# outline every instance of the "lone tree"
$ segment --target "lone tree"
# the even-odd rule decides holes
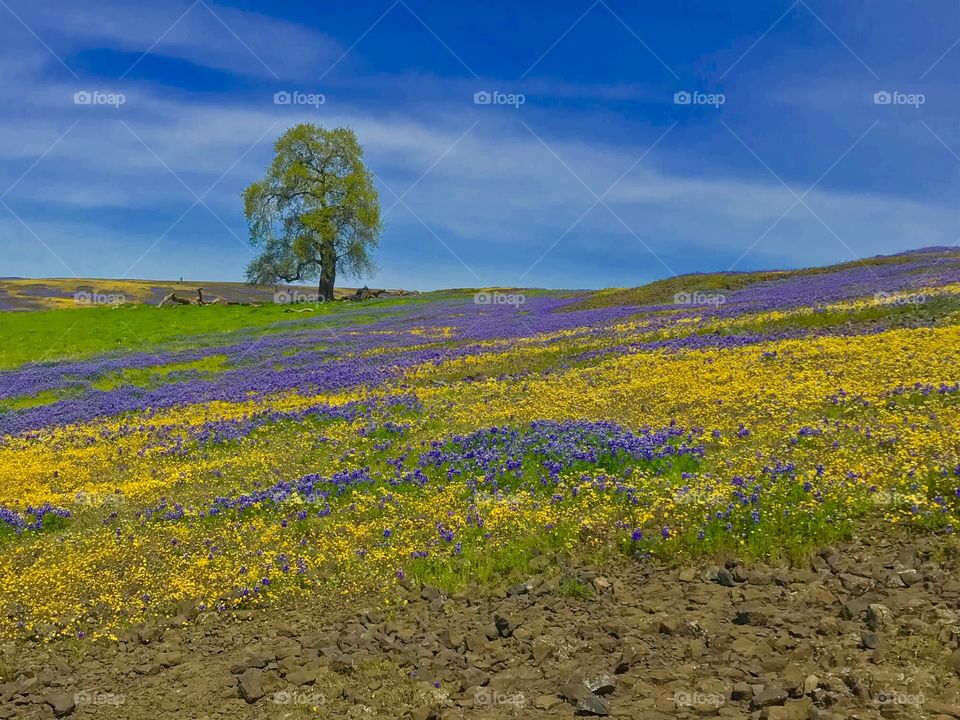
[[[249,226],[251,244],[262,251],[246,268],[248,282],[263,284],[317,280],[319,298],[332,301],[337,272],[356,277],[368,275],[376,269],[369,252],[379,244],[382,227],[378,194],[374,186],[372,174],[363,163],[363,151],[353,131],[347,128],[326,129],[313,124],[301,124],[288,129],[275,143],[275,157],[263,178],[247,187],[243,193],[245,213]]]

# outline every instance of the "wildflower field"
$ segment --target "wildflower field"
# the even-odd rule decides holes
[[[295,315],[275,306],[158,308],[140,305],[0,313],[0,638],[115,638],[124,628],[189,607],[222,613],[307,594],[339,599],[373,591],[391,599],[391,588],[408,576],[450,589],[495,578],[537,552],[619,553],[671,561],[701,554],[793,558],[848,534],[864,518],[914,526],[931,533],[951,533],[960,521],[960,253],[936,249],[808,271],[687,276],[632,290],[594,292],[452,291],[400,299],[328,304]],[[72,350],[70,333],[79,322],[88,340]]]

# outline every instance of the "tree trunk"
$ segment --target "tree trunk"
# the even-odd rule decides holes
[[[336,272],[336,256],[334,247],[324,248],[321,257],[321,264],[319,281],[318,286],[318,292],[320,300],[325,301],[334,301],[334,288]]]

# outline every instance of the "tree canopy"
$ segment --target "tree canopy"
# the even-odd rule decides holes
[[[247,281],[264,284],[317,280],[320,299],[332,300],[337,271],[352,277],[364,277],[376,269],[370,254],[379,244],[382,228],[379,200],[372,175],[363,162],[363,151],[353,131],[348,128],[326,129],[314,124],[299,124],[284,132],[274,144],[275,157],[263,178],[251,184],[243,191],[244,209],[250,231],[250,243],[261,252],[246,268]]]

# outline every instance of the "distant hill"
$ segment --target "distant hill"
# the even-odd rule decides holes
[[[827,275],[859,267],[884,266],[913,263],[920,266],[919,272],[923,272],[923,266],[935,267],[939,270],[960,269],[960,248],[929,247],[891,255],[881,255],[838,264],[790,270],[773,270],[734,272],[691,273],[655,281],[638,287],[604,290],[594,294],[577,304],[577,308],[595,308],[625,305],[649,306],[671,303],[676,293],[696,291],[729,293],[761,284],[808,276]]]
[[[215,301],[249,303],[263,303],[274,302],[276,298],[312,298],[317,294],[316,286],[291,285],[257,286],[241,282],[173,281],[58,278],[37,279],[15,278],[0,278],[0,311],[17,310],[41,310],[98,304],[129,303],[157,304],[171,292],[184,299],[196,299],[198,288],[202,288],[204,301]],[[337,288],[334,295],[338,298],[352,296],[357,290],[353,288]]]

